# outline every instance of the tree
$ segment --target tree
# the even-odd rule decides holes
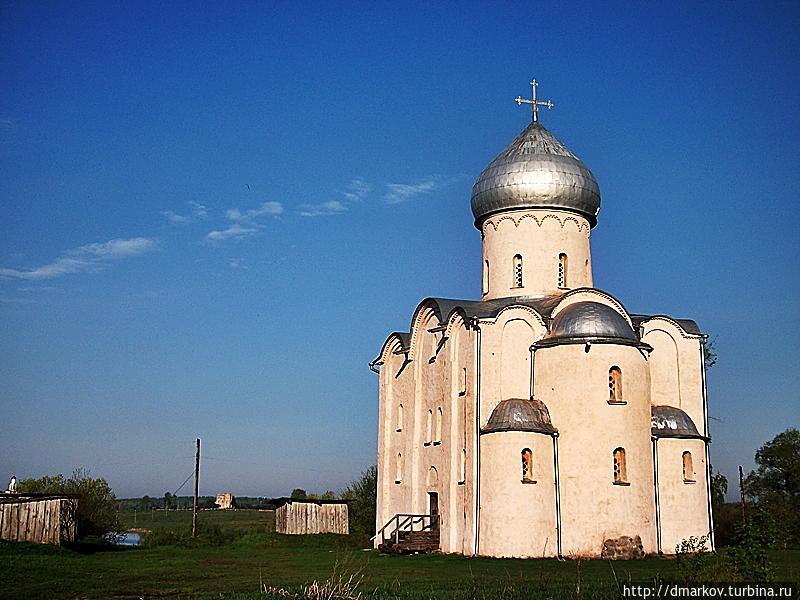
[[[300,500],[307,499],[307,494],[305,490],[298,488],[297,488],[293,490],[291,494],[291,498],[295,500]]]
[[[711,467],[711,489],[712,505],[716,507],[724,505],[725,501],[725,496],[728,489],[728,482],[726,477],[720,472],[714,473],[713,471],[713,467]]]
[[[349,500],[349,523],[351,532],[372,535],[375,531],[377,492],[377,465],[372,465],[362,472],[359,478],[348,486],[341,495],[342,499]]]
[[[702,345],[704,365],[706,369],[710,369],[717,363],[718,357],[716,349],[717,337],[712,338],[708,338],[704,344]]]
[[[138,508],[141,510],[150,510],[153,506],[153,501],[148,495],[144,495],[139,502]]]
[[[177,497],[169,492],[165,492],[164,497],[164,509],[177,508]]]
[[[770,513],[774,519],[782,524],[781,531],[784,543],[800,544],[800,431],[793,428],[781,433],[758,449],[755,455],[756,471],[750,473],[745,482],[745,490],[748,497]]]
[[[76,517],[76,527],[78,539],[91,535],[102,536],[109,533],[118,531],[119,525],[115,508],[117,500],[109,485],[105,479],[90,477],[89,471],[84,469],[76,469],[69,479],[60,474],[56,476],[46,476],[39,479],[27,479],[20,482],[18,486],[20,493],[36,493],[58,495],[74,495],[78,497],[78,505]]]

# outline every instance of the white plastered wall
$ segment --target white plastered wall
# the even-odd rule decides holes
[[[511,398],[530,398],[530,346],[544,335],[546,329],[540,317],[529,307],[509,307],[501,312],[494,321],[481,322],[482,337],[481,352],[481,426],[485,425],[489,418],[493,409],[503,400]]]
[[[471,554],[474,534],[474,478],[473,473],[474,441],[474,344],[473,333],[458,316],[454,317],[447,331],[429,332],[439,326],[438,319],[431,309],[421,308],[413,325],[410,361],[405,364],[406,356],[387,352],[381,370],[380,387],[378,475],[378,492],[376,531],[397,513],[427,514],[429,510],[428,492],[434,491],[439,494],[440,526],[440,543],[442,551]],[[403,406],[404,421],[401,431],[397,431],[397,407],[401,402]],[[403,456],[402,474],[397,484],[395,469],[398,452]],[[428,435],[427,416],[429,410],[433,413],[431,436]],[[441,427],[437,424],[439,408],[442,412]],[[376,548],[381,541],[380,535],[375,541]]]
[[[481,435],[481,500],[480,555],[497,557],[534,557],[555,556],[557,552],[553,450],[552,437],[540,433],[522,432],[515,431],[490,433]],[[524,448],[531,449],[533,458],[532,483],[522,483],[521,453]]]
[[[637,347],[612,344],[593,344],[587,353],[583,344],[567,344],[537,350],[535,357],[535,396],[548,406],[553,424],[559,431],[559,456],[562,517],[562,553],[567,556],[598,556],[604,540],[624,535],[641,536],[645,552],[656,552],[653,464],[650,437],[650,384],[648,364]],[[611,366],[618,366],[622,373],[622,397],[626,404],[609,404],[608,373]],[[619,447],[625,448],[628,485],[615,485],[613,478],[613,451]]]
[[[657,443],[658,453],[658,474],[661,527],[662,551],[666,554],[674,554],[678,544],[691,536],[705,536],[709,534],[709,525],[706,501],[707,497],[706,460],[703,440],[695,439],[660,438]],[[692,482],[685,482],[683,474],[683,452],[691,452],[694,473],[689,475]]]
[[[672,321],[661,317],[655,317],[641,323],[643,332],[642,341],[653,347],[650,359],[651,383],[651,396],[653,405],[665,405],[679,408],[688,414],[697,427],[699,432],[704,435],[705,419],[703,403],[703,388],[701,336],[687,334]]]

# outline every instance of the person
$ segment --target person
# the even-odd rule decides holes
[[[12,475],[12,477],[8,486],[7,494],[8,493],[16,493],[16,489],[17,479],[15,475]]]

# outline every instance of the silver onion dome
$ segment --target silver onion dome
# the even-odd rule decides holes
[[[553,319],[549,331],[543,339],[544,342],[560,339],[579,340],[586,340],[619,339],[637,342],[636,334],[622,315],[608,305],[589,301],[583,301],[569,305],[559,312]]]
[[[562,143],[538,122],[533,122],[494,159],[479,176],[472,189],[471,204],[476,226],[489,215],[503,210],[529,208],[546,208],[561,209],[576,212],[587,218],[591,226],[595,226],[600,206],[600,193],[598,185],[590,170]]]
[[[651,407],[651,433],[653,437],[702,438],[693,420],[682,410],[678,408],[664,405],[656,405]]]
[[[524,431],[550,434],[556,431],[552,424],[548,408],[544,403],[537,399],[530,399],[510,398],[502,401],[496,406],[491,414],[486,426],[481,429],[481,434],[505,431]]]

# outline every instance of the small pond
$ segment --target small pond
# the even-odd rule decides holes
[[[137,546],[141,544],[143,540],[142,536],[139,532],[131,531],[124,532],[115,536],[109,536],[109,539],[118,546]]]

